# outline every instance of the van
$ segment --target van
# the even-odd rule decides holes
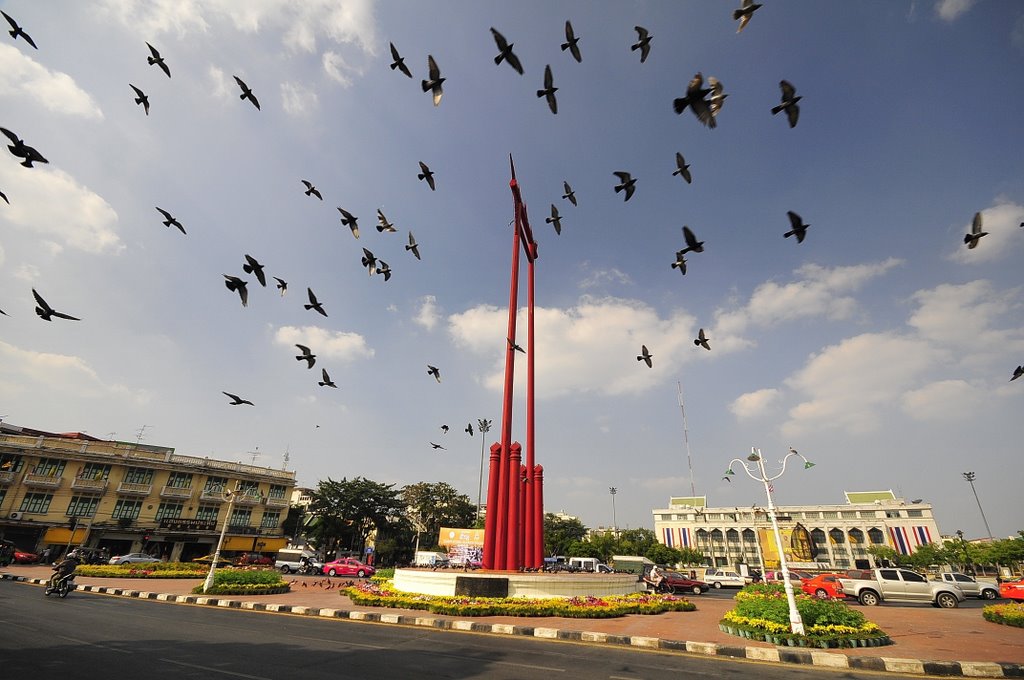
[[[588,557],[571,557],[568,562],[568,566],[571,571],[578,571],[598,573],[609,573],[613,570],[607,565],[598,561],[596,558]]]
[[[413,566],[422,567],[431,567],[433,568],[449,566],[449,556],[443,553],[432,551],[416,551],[414,557]]]
[[[300,549],[286,548],[278,551],[275,559],[274,566],[284,574],[301,571],[303,558],[312,563],[318,572],[322,569],[323,563],[317,559],[316,553],[307,549]]]
[[[612,557],[612,566],[616,571],[634,573],[640,575],[646,574],[654,564],[654,562],[645,557],[639,556],[630,556],[616,555]]]

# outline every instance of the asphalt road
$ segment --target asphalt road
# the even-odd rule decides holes
[[[362,623],[164,603],[74,592],[64,600],[44,596],[42,587],[4,581],[0,583],[0,670],[4,678],[123,678],[152,680],[191,678],[238,678],[258,680],[322,679],[489,678],[498,680],[544,678],[650,679],[713,678],[720,680],[756,678],[798,680],[841,677],[834,671],[589,645]],[[869,678],[878,674],[843,672],[842,678]]]

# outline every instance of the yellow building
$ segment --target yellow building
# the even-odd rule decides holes
[[[80,434],[54,434],[0,423],[0,536],[14,542],[19,548],[39,553],[48,547],[57,555],[68,546],[82,545],[108,549],[112,555],[141,551],[173,561],[188,560],[214,552],[223,522],[228,521],[224,551],[274,552],[288,543],[282,529],[295,483],[295,472],[178,454],[171,448],[103,440]],[[223,490],[237,490],[230,518]]]

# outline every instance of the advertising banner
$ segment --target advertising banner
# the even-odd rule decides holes
[[[438,544],[445,547],[464,546],[483,547],[484,541],[484,529],[458,528],[452,528],[442,527],[439,532]]]

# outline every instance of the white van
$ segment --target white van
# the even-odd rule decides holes
[[[445,567],[449,566],[449,558],[447,554],[439,552],[429,551],[417,551],[414,556],[413,566],[422,567]]]
[[[599,573],[611,573],[613,570],[607,565],[598,561],[597,558],[585,557],[570,557],[568,563],[569,570]]]
[[[297,572],[301,570],[303,558],[312,563],[318,572],[322,569],[323,563],[318,560],[316,554],[312,551],[307,549],[288,548],[279,550],[276,556],[274,566],[284,574],[292,572]]]

